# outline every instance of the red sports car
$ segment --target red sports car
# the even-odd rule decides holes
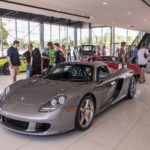
[[[115,70],[118,70],[122,69],[122,64],[121,64],[118,62],[116,57],[114,56],[102,56],[96,55],[96,47],[93,45],[83,45],[79,47],[78,47],[80,55],[79,57],[79,61],[82,62],[88,62],[99,61],[103,61],[111,68]],[[129,63],[128,63],[124,66],[126,67],[134,71],[134,72],[139,79],[141,71],[141,70],[137,65]]]

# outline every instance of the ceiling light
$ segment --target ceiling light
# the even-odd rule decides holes
[[[136,26],[132,25],[129,27],[133,28]]]
[[[94,17],[95,16],[90,16],[90,19],[93,19]]]
[[[144,18],[143,21],[146,21],[148,19]]]
[[[115,24],[115,21],[112,21],[112,24]]]
[[[108,5],[108,2],[102,2],[103,5]]]
[[[127,14],[130,15],[133,13],[129,11]]]

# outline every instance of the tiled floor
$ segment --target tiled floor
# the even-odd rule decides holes
[[[150,150],[150,89],[150,75],[147,73],[147,82],[144,84],[138,84],[138,90],[136,98],[132,100],[126,100],[121,102],[110,109],[102,113],[101,115],[97,116],[92,126],[89,130],[84,132],[74,131],[65,134],[53,136],[40,137],[32,136],[28,136],[15,133],[4,129],[0,125],[0,150],[59,150]],[[8,85],[10,82],[9,76],[0,76],[0,89]],[[19,75],[19,79],[24,78],[24,74]]]

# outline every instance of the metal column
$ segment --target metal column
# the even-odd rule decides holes
[[[113,50],[113,31],[111,30],[113,30],[111,26],[110,28],[110,56],[112,56]]]
[[[30,43],[30,22],[28,20],[28,43]]]
[[[77,28],[74,28],[74,46],[77,46],[78,38],[77,32]]]
[[[89,25],[89,44],[92,45],[92,31],[91,22]]]
[[[42,23],[40,23],[40,50],[43,50],[44,48],[44,24]]]
[[[82,45],[82,28],[80,28],[80,45]]]
[[[17,19],[15,19],[15,35],[16,41],[18,39],[17,32]]]
[[[50,23],[50,41],[52,41],[52,27]]]
[[[69,41],[68,30],[68,25],[67,27],[67,47],[69,45]]]
[[[3,57],[3,37],[1,32],[0,36],[1,34],[0,40],[1,38],[1,44],[0,42],[1,46],[1,54]],[[1,29],[2,31],[2,16],[0,19],[0,23]]]
[[[103,38],[104,40],[103,35],[103,28],[101,28],[101,35],[100,44],[104,43],[103,42]]]
[[[112,55],[115,55],[115,27],[112,27]]]
[[[127,30],[126,41],[127,45],[129,41],[128,40],[128,28]]]
[[[61,34],[60,36],[61,33],[60,28],[60,24],[59,26],[59,42],[60,44]]]

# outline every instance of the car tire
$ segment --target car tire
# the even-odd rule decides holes
[[[9,63],[5,63],[2,68],[2,74],[6,75],[10,75],[9,67]]]
[[[135,77],[133,76],[130,80],[129,88],[127,98],[132,99],[135,97],[136,93],[136,85],[137,83]]]
[[[75,120],[75,125],[76,129],[83,131],[88,129],[91,125],[93,121],[94,117],[95,109],[95,104],[92,97],[90,96],[85,96],[81,101],[78,107]]]

